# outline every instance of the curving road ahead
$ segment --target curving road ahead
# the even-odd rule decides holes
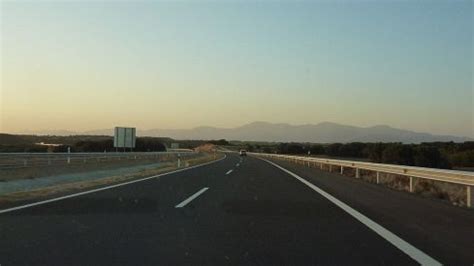
[[[472,265],[474,261],[474,211],[455,207],[442,202],[419,197],[350,178],[280,161],[276,162],[280,167],[259,159],[228,154],[224,160],[203,166],[138,182],[26,208],[0,213],[0,265],[159,265],[247,264],[252,265],[310,265],[314,264],[333,265],[404,265],[429,264]],[[338,201],[346,206],[337,206]]]

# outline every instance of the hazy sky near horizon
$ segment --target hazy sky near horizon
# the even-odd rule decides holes
[[[327,121],[360,126],[384,125],[439,134],[448,134],[474,137],[473,56],[473,1],[176,1],[110,1],[1,1],[1,103],[0,132],[23,132],[27,130],[60,129],[80,131],[124,125],[145,129],[156,128],[189,128],[202,125],[232,127],[254,121],[285,122],[293,124],[317,123]]]

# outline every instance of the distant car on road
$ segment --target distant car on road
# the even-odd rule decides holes
[[[246,150],[240,150],[240,153],[239,151],[240,156],[246,156],[247,154],[246,155]]]

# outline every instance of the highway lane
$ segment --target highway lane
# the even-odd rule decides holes
[[[0,214],[0,265],[36,264],[60,265],[109,264],[129,265],[144,264],[250,264],[254,265],[285,264],[303,265],[312,264],[406,265],[417,264],[414,260],[338,207],[293,177],[273,166],[256,158],[242,158],[231,154],[225,160],[197,168],[107,190],[7,213]],[[183,206],[175,208],[185,201]]]
[[[314,168],[275,159],[275,162],[299,175],[308,181],[358,210],[376,221],[405,240],[448,265],[474,265],[474,213],[471,209],[455,207],[449,203],[437,199],[425,198],[419,195],[392,189],[351,177],[342,176],[337,173],[330,173]]]

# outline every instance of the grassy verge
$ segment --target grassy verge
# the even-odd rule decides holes
[[[150,164],[162,163],[163,164],[174,162],[176,162],[177,159],[175,155],[170,155],[166,156],[162,156],[156,159],[148,158],[112,160],[103,160],[99,161],[92,159],[87,160],[85,163],[76,163],[67,164],[65,163],[21,168],[11,169],[0,169],[0,182],[7,181],[25,179],[32,179],[57,175],[82,173],[99,170],[104,170],[115,169],[121,167],[129,167]]]

